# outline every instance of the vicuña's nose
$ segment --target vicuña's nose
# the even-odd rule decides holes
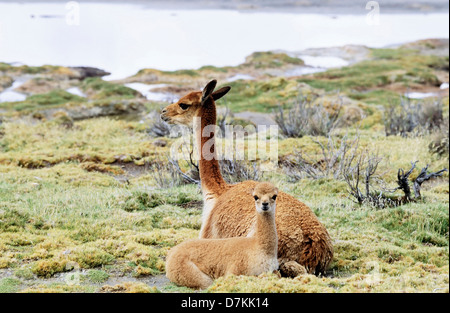
[[[262,203],[262,209],[264,210],[268,210],[269,207],[267,206],[270,204],[266,203]]]
[[[168,120],[169,119],[165,116],[166,110],[166,109],[163,109],[161,112],[160,116],[161,120],[165,121],[166,123]]]

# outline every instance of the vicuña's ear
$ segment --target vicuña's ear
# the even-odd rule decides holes
[[[215,80],[211,80],[204,88],[202,93],[202,97],[201,102],[203,102],[213,93],[215,86],[216,88],[217,81]]]
[[[212,96],[214,100],[217,100],[221,98],[226,94],[228,93],[231,88],[230,86],[225,86],[227,87],[223,87],[217,90],[212,93]]]

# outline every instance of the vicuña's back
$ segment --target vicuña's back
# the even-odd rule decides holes
[[[256,222],[253,235],[249,237],[240,237],[221,239],[200,239],[187,241],[173,248],[168,254],[166,264],[166,275],[173,283],[193,288],[206,288],[218,277],[229,275],[257,275],[278,269],[277,250],[278,241],[275,220],[275,201],[278,190],[271,183],[258,183],[253,190],[254,201],[249,193],[247,196],[253,204],[253,209],[256,213]]]

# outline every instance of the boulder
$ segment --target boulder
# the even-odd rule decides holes
[[[69,67],[76,75],[78,79],[82,80],[89,77],[101,77],[105,76],[110,75],[110,73],[105,71],[104,70],[92,67],[87,67],[82,66],[78,67]]]

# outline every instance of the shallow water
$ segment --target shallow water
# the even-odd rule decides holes
[[[82,97],[86,97],[86,94],[85,94],[81,91],[79,87],[70,87],[72,88],[68,88],[66,91],[72,94]]]
[[[173,102],[177,101],[177,96],[173,94],[169,93],[156,92],[152,91],[153,89],[168,86],[165,84],[155,84],[151,85],[143,83],[127,83],[129,84],[125,84],[125,86],[133,89],[140,92],[147,100],[163,102]]]
[[[75,19],[73,9],[66,9],[66,2],[56,3],[0,3],[0,62],[19,62],[31,65],[50,64],[72,66],[92,66],[101,68],[113,74],[106,79],[116,79],[133,75],[141,68],[155,68],[163,70],[174,70],[184,68],[196,68],[206,65],[224,66],[241,64],[251,52],[274,50],[298,51],[309,48],[337,46],[348,44],[359,44],[378,47],[428,38],[449,37],[449,13],[423,14],[381,14],[379,25],[367,24],[365,8],[361,8],[360,15],[329,15],[268,12],[251,13],[228,10],[154,10],[135,4],[81,3]]]
[[[424,99],[433,97],[437,97],[438,95],[438,93],[430,92],[409,92],[404,94],[405,96],[406,97],[410,99]]]
[[[14,91],[14,89],[19,87],[27,80],[23,79],[17,79],[19,80],[14,81],[12,85],[1,92],[0,93],[0,102],[9,102],[22,101],[26,99],[28,95]]]
[[[423,99],[435,97],[440,97],[445,94],[445,90],[449,88],[449,84],[447,83],[442,83],[440,87],[440,90],[436,92],[407,92],[403,95],[406,97],[412,99]]]
[[[326,71],[327,69],[328,68],[316,67],[299,67],[289,70],[287,70],[284,74],[284,76],[288,77],[305,75],[310,74]]]
[[[349,65],[349,62],[343,59],[338,57],[328,56],[318,56],[302,55],[296,55],[304,61],[305,65],[318,68],[324,68],[328,69],[329,68],[340,67]]]
[[[227,79],[228,82],[232,82],[238,80],[253,80],[254,78],[253,76],[246,74],[241,74],[239,73]]]

